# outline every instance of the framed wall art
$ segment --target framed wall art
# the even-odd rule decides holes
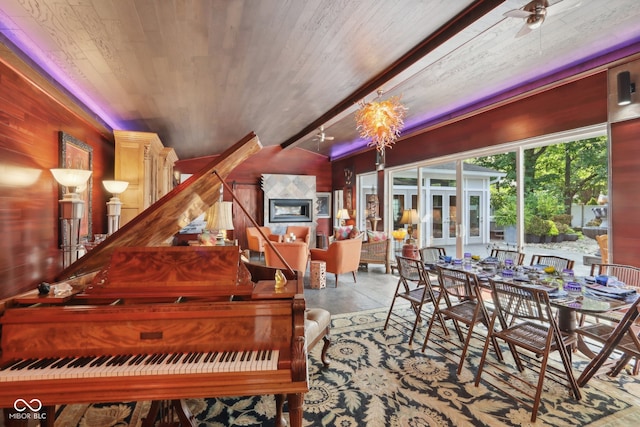
[[[75,169],[92,170],[92,147],[70,135],[61,131],[59,132],[60,152],[60,166],[63,168]],[[78,189],[78,193],[80,197],[84,202],[83,216],[80,222],[80,241],[85,240],[91,240],[92,220],[92,183],[93,175],[88,180],[86,187]],[[67,188],[61,188],[61,191],[66,192]],[[62,237],[68,234],[63,230]]]
[[[331,192],[317,192],[316,195],[316,210],[317,218],[330,218],[331,214]]]

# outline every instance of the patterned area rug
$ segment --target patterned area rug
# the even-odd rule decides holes
[[[424,336],[419,333],[413,345],[409,347],[407,336],[391,328],[382,331],[387,309],[378,309],[333,317],[332,344],[329,350],[330,368],[323,369],[319,359],[321,346],[317,346],[310,354],[310,390],[305,397],[305,426],[527,426],[531,425],[576,426],[619,426],[640,425],[640,393],[640,379],[624,373],[615,378],[600,375],[591,380],[582,390],[582,401],[574,401],[566,387],[547,380],[537,421],[532,425],[529,410],[508,397],[485,376],[478,387],[474,387],[474,376],[481,352],[481,340],[472,340],[472,348],[460,375],[456,374],[459,350],[457,338],[445,340],[441,333],[423,354],[420,350]],[[256,426],[273,425],[275,405],[272,395],[247,398],[211,399],[189,399],[188,403],[200,426]],[[148,402],[124,402],[95,405],[70,405],[59,409],[56,426],[74,426],[93,427],[139,425],[148,410]],[[578,376],[587,361],[574,354],[574,371]]]

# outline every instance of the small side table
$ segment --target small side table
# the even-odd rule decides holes
[[[322,289],[326,287],[326,261],[310,261],[310,284],[312,289]]]

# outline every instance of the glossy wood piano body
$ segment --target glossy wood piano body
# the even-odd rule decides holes
[[[117,269],[111,262],[107,270],[96,274],[92,283],[83,289],[75,289],[72,297],[51,305],[28,304],[29,297],[18,298],[6,308],[0,320],[2,327],[0,385],[0,407],[11,408],[17,399],[37,399],[46,406],[63,404],[136,400],[174,400],[182,398],[236,396],[271,394],[288,396],[292,425],[300,425],[302,417],[302,396],[308,389],[304,325],[305,306],[301,281],[291,274],[284,289],[276,291],[273,280],[253,280],[245,264],[239,261],[238,247],[160,247],[156,248],[123,248],[114,252],[113,257],[121,263]],[[136,283],[143,270],[136,268],[141,265],[155,265],[151,281],[138,282],[153,287],[153,292],[145,292]],[[104,356],[125,358],[123,365],[92,365]],[[273,363],[256,362],[256,354],[273,354]],[[147,364],[153,357],[162,358],[162,363]],[[200,363],[184,364],[189,355]],[[246,364],[240,361],[246,355],[252,357]],[[137,357],[142,361],[139,365],[133,364]],[[262,266],[251,266],[252,270],[259,270]],[[168,363],[172,356],[177,362]]]
[[[291,426],[301,426],[303,394],[308,390],[307,359],[304,337],[304,309],[303,286],[296,273],[289,273],[286,288],[275,291],[273,278],[275,270],[241,262],[238,247],[158,247],[218,199],[221,181],[235,166],[261,147],[256,137],[250,134],[182,185],[157,202],[61,273],[57,284],[71,284],[72,292],[62,295],[39,295],[34,291],[3,301],[0,305],[0,366],[5,366],[5,371],[0,371],[0,407],[12,410],[17,399],[36,399],[48,408],[62,404],[145,400],[178,402],[186,398],[274,394],[279,397],[277,425],[285,423],[281,416],[283,396],[288,398]],[[135,369],[125,365],[142,360],[155,362],[155,368]],[[173,368],[167,360],[185,362],[188,354],[189,367]],[[250,357],[249,363],[227,363],[234,358]],[[97,363],[109,359],[109,368]],[[272,362],[263,362],[270,353]],[[123,361],[119,367],[113,356]],[[44,424],[53,425],[52,416]]]

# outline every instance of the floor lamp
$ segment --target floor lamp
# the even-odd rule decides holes
[[[84,201],[79,197],[78,188],[85,186],[93,171],[88,170],[72,169],[51,169],[51,173],[59,184],[66,187],[66,191],[62,199],[59,200],[61,216],[60,217],[61,225],[62,243],[61,247],[63,254],[63,268],[66,268],[78,259],[78,250],[83,249],[79,244],[80,224],[84,209]]]
[[[103,181],[103,185],[108,192],[111,193],[113,197],[107,202],[108,230],[108,235],[110,235],[119,229],[121,210],[122,204],[118,196],[127,189],[129,183],[125,181],[107,180]]]

